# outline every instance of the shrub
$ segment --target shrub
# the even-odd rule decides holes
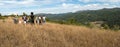
[[[120,30],[120,26],[116,25],[115,24],[113,30]]]

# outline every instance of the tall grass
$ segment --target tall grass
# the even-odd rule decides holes
[[[26,25],[22,24],[14,24],[11,19],[6,19],[6,22],[1,22],[0,20],[0,47],[120,47],[120,32],[115,32],[111,30],[107,30],[94,28],[88,28],[84,26],[77,26],[60,24],[48,23],[41,25],[36,25],[38,24],[33,25],[29,24]]]

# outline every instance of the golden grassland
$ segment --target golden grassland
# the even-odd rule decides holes
[[[115,32],[117,31],[108,30],[93,28],[88,28],[84,26],[79,26],[67,25],[51,23],[47,23],[43,25],[39,25],[35,24],[36,25],[26,24],[28,25],[20,24],[14,24],[11,19],[6,19],[6,22],[4,22],[0,21],[0,47],[120,47],[120,31]]]

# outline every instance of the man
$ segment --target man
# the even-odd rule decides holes
[[[31,12],[31,16],[30,17],[32,25],[33,23],[34,25],[34,16],[33,12]]]

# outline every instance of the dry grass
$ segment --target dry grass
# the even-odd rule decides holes
[[[94,28],[91,29],[83,26],[78,27],[80,26],[67,25],[63,25],[51,23],[47,23],[44,25],[34,25],[26,24],[28,25],[18,24],[13,24],[11,20],[9,19],[7,19],[6,22],[1,22],[0,20],[0,47],[120,47],[120,33],[119,31],[117,32],[109,30],[106,30]]]

